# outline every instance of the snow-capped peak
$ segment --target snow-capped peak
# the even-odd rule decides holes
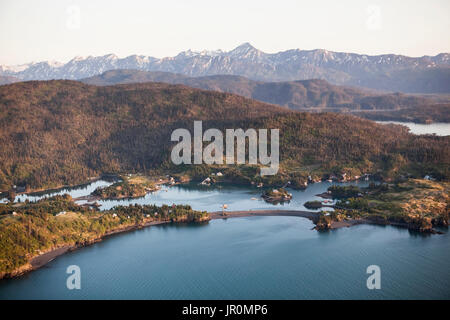
[[[234,49],[229,52],[232,55],[236,56],[240,55],[244,55],[251,51],[259,51],[249,43],[247,42],[240,45]]]
[[[71,60],[68,62],[75,62],[84,60],[87,58],[80,56],[76,56]]]
[[[113,54],[107,54],[106,56],[105,54],[102,58],[109,60],[116,60],[118,59],[117,55]]]

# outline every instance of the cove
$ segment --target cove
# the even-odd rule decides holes
[[[60,256],[42,268],[18,278],[0,281],[0,299],[420,299],[450,299],[450,278],[448,274],[450,267],[450,239],[448,234],[428,237],[412,233],[407,230],[388,226],[361,225],[323,233],[312,230],[313,224],[307,219],[295,217],[251,217],[215,220],[203,225],[163,225],[117,235],[97,244]],[[374,263],[381,267],[382,290],[368,290],[366,286],[366,267]],[[66,268],[70,265],[78,265],[81,270],[81,290],[67,290],[66,285]]]

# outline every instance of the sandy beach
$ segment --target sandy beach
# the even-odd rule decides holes
[[[74,246],[63,246],[65,247],[58,248],[45,253],[38,256],[32,259],[30,262],[31,265],[33,270],[37,269],[43,266],[58,256],[63,254],[70,250]]]

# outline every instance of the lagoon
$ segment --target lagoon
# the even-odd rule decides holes
[[[191,183],[169,186],[162,185],[159,191],[148,193],[143,197],[138,198],[114,200],[99,200],[95,201],[100,205],[100,210],[107,210],[117,206],[126,206],[134,204],[154,204],[160,206],[164,204],[168,205],[177,204],[189,204],[195,210],[212,212],[221,210],[223,204],[227,204],[229,212],[230,211],[273,209],[280,209],[310,211],[303,206],[305,202],[313,200],[324,200],[316,195],[322,193],[332,185],[346,185],[353,184],[362,187],[367,187],[370,181],[355,181],[343,183],[323,181],[322,182],[310,184],[305,190],[299,190],[287,189],[294,196],[291,201],[278,204],[273,204],[265,202],[261,197],[262,192],[261,188],[244,186],[239,186],[228,184],[219,184],[210,186],[206,186],[195,183]],[[24,201],[27,199],[30,201],[36,201],[42,198],[66,193],[70,195],[74,198],[86,196],[90,195],[97,187],[104,187],[114,183],[110,181],[100,180],[80,187],[67,188],[46,193],[34,194],[21,194],[17,196],[15,201]],[[86,200],[78,200],[77,204],[83,204],[87,202]],[[326,210],[331,208],[322,208]]]
[[[410,130],[411,133],[419,135],[422,134],[435,134],[439,136],[450,136],[450,123],[438,123],[424,124],[408,122],[386,121],[376,121],[377,123],[384,124],[395,124],[407,126]]]
[[[208,186],[204,186],[193,183],[177,185],[169,187],[163,186],[161,190],[152,193],[148,193],[145,197],[132,199],[110,200],[98,200],[97,202],[101,205],[100,210],[107,210],[119,205],[143,204],[155,204],[159,206],[165,204],[169,205],[176,204],[189,204],[195,210],[212,212],[221,210],[223,204],[227,204],[229,211],[251,210],[274,209],[296,210],[309,211],[302,205],[306,202],[312,200],[324,200],[316,195],[325,192],[330,185],[343,183],[331,182],[326,181],[309,185],[307,189],[303,190],[296,190],[288,189],[288,192],[292,193],[293,197],[291,201],[278,204],[273,204],[263,201],[261,197],[262,190],[260,188],[243,186],[234,186],[229,184]],[[366,187],[370,183],[367,181],[350,182],[346,184],[355,184],[361,187]]]
[[[90,195],[97,187],[104,187],[108,186],[112,184],[114,180],[109,181],[100,179],[93,182],[77,186],[58,188],[60,189],[49,190],[38,192],[17,194],[15,198],[15,202],[23,202],[26,200],[33,202],[37,201],[45,197],[49,197],[58,195],[69,194],[73,198],[75,198]],[[0,202],[5,202],[7,199],[1,199]]]

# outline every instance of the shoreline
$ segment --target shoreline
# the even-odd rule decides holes
[[[138,225],[132,225],[114,230],[106,233],[99,237],[91,240],[82,244],[66,245],[51,249],[43,253],[33,257],[29,260],[27,264],[23,265],[15,270],[9,273],[4,274],[0,274],[0,279],[10,279],[14,278],[19,277],[25,274],[38,269],[44,266],[55,259],[55,258],[64,254],[70,252],[89,246],[98,242],[100,242],[109,237],[117,234],[124,233],[141,229],[152,226],[164,224],[172,223],[172,221],[153,221]]]
[[[78,183],[70,185],[59,185],[54,187],[46,188],[32,189],[28,191],[18,192],[16,192],[16,196],[17,195],[38,196],[43,193],[49,193],[58,192],[65,189],[74,189],[89,185],[90,184],[98,181],[102,179],[102,176],[96,176],[98,177],[94,177],[88,178],[86,182]]]
[[[320,212],[305,211],[297,210],[278,210],[263,209],[261,210],[249,210],[229,211],[224,213],[227,215],[222,215],[222,211],[208,212],[209,218],[207,221],[222,219],[262,216],[281,216],[306,218],[313,222],[316,226],[310,230],[323,231],[334,230],[347,227],[364,224],[377,225],[390,225],[404,228],[408,228],[408,224],[396,223],[382,223],[365,219],[354,219],[339,221],[332,221],[327,229],[323,230],[317,228],[317,223],[320,216]],[[38,269],[44,266],[59,256],[69,252],[74,251],[101,241],[111,236],[118,234],[141,229],[157,225],[176,223],[181,223],[168,220],[166,221],[152,221],[137,225],[132,225],[110,231],[97,238],[81,244],[67,245],[56,248],[31,258],[29,262],[12,272],[5,274],[0,274],[0,280],[6,278],[15,278],[23,275],[27,273]]]
[[[15,278],[23,275],[27,273],[38,269],[44,266],[59,256],[69,252],[77,250],[101,241],[111,236],[118,234],[141,229],[152,226],[165,224],[176,223],[169,220],[167,221],[153,221],[138,225],[133,225],[117,229],[104,234],[100,237],[91,240],[85,243],[72,245],[67,245],[52,249],[34,257],[26,264],[14,271],[6,274],[0,275],[0,279],[11,278]],[[222,216],[222,211],[209,212],[209,221],[211,220],[246,217],[259,216],[286,216],[307,218],[314,223],[318,218],[318,213],[306,211],[294,210],[250,210],[246,211],[234,211],[226,212],[226,216]],[[360,223],[346,221],[345,223],[341,222],[333,222],[331,229],[336,229],[345,227],[349,227]]]

